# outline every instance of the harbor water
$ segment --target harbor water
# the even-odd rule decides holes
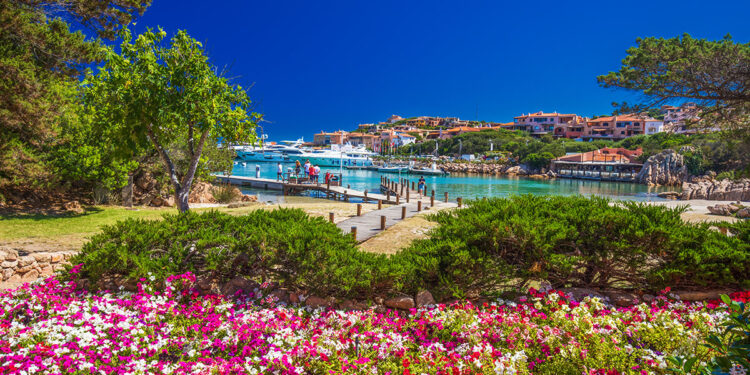
[[[533,179],[521,177],[468,174],[452,174],[448,176],[424,176],[428,191],[435,190],[437,199],[442,199],[444,192],[448,192],[451,201],[460,196],[464,199],[507,196],[513,194],[522,194],[595,195],[624,200],[648,201],[663,200],[655,195],[660,192],[675,189],[667,187],[651,187],[644,185],[631,183],[573,179]],[[365,170],[350,170],[331,167],[321,169],[321,181],[327,171],[337,175],[341,172],[344,186],[348,185],[355,190],[378,191],[381,175],[395,180],[399,178],[399,174]],[[277,163],[245,163],[239,162],[234,165],[232,175],[255,177],[257,165],[260,169],[260,177],[272,179],[277,178]],[[284,199],[279,192],[242,188],[244,193],[257,194],[262,201],[282,202]],[[420,175],[402,173],[400,176],[416,182]],[[295,164],[283,164],[284,171],[293,170]]]

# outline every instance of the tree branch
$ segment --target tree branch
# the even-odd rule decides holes
[[[152,123],[147,123],[147,135],[156,149],[160,156],[164,162],[166,171],[170,178],[170,180],[173,184],[177,192],[180,190],[182,186],[177,176],[175,167],[168,154],[164,148],[157,139],[153,131],[153,127]]]

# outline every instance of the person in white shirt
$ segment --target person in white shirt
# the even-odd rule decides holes
[[[283,167],[281,163],[279,162],[277,166],[277,180],[283,180]]]
[[[321,170],[319,166],[315,166],[314,169],[315,177],[315,181],[318,182],[318,180],[320,173]]]

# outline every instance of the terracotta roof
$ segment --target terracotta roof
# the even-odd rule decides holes
[[[539,111],[541,112],[526,114],[528,115],[523,115],[515,117],[514,118],[535,117],[539,117],[562,116],[560,117],[577,116],[574,114],[570,114],[550,113],[546,113]]]
[[[587,122],[591,123],[607,122],[628,121],[657,121],[657,120],[648,116],[635,114],[624,114],[626,115],[611,116],[601,117],[596,119],[592,119]]]
[[[452,128],[446,131],[447,132],[451,133],[464,131],[465,132],[478,131],[482,130],[479,128],[464,126],[460,126],[458,127]]]

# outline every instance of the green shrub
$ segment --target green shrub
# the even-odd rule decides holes
[[[684,209],[628,202],[615,204],[604,198],[521,195],[503,198],[470,201],[467,209],[439,212],[431,217],[439,223],[428,239],[418,241],[398,255],[404,262],[414,264],[411,288],[426,287],[440,296],[488,293],[508,286],[525,287],[531,280],[548,280],[554,287],[633,288],[655,290],[667,286],[683,287],[700,286],[727,286],[747,283],[750,267],[750,250],[741,235],[730,237],[711,229],[709,224],[688,224],[679,217]]]
[[[95,235],[72,260],[72,264],[84,263],[80,273],[94,285],[104,277],[124,276],[132,281],[153,276],[158,282],[171,275],[190,271],[199,276],[205,275],[222,282],[241,275],[260,281],[274,281],[290,288],[296,288],[326,296],[350,296],[369,297],[374,290],[387,292],[394,288],[397,278],[385,256],[359,252],[351,236],[346,236],[334,225],[321,218],[307,216],[302,210],[281,208],[272,211],[258,210],[243,216],[233,216],[213,211],[200,214],[192,213],[169,215],[158,221],[129,219],[104,228],[102,233]]]
[[[224,184],[217,185],[213,187],[212,194],[215,200],[219,203],[229,203],[241,200],[242,195],[241,191],[234,186],[228,183]]]

